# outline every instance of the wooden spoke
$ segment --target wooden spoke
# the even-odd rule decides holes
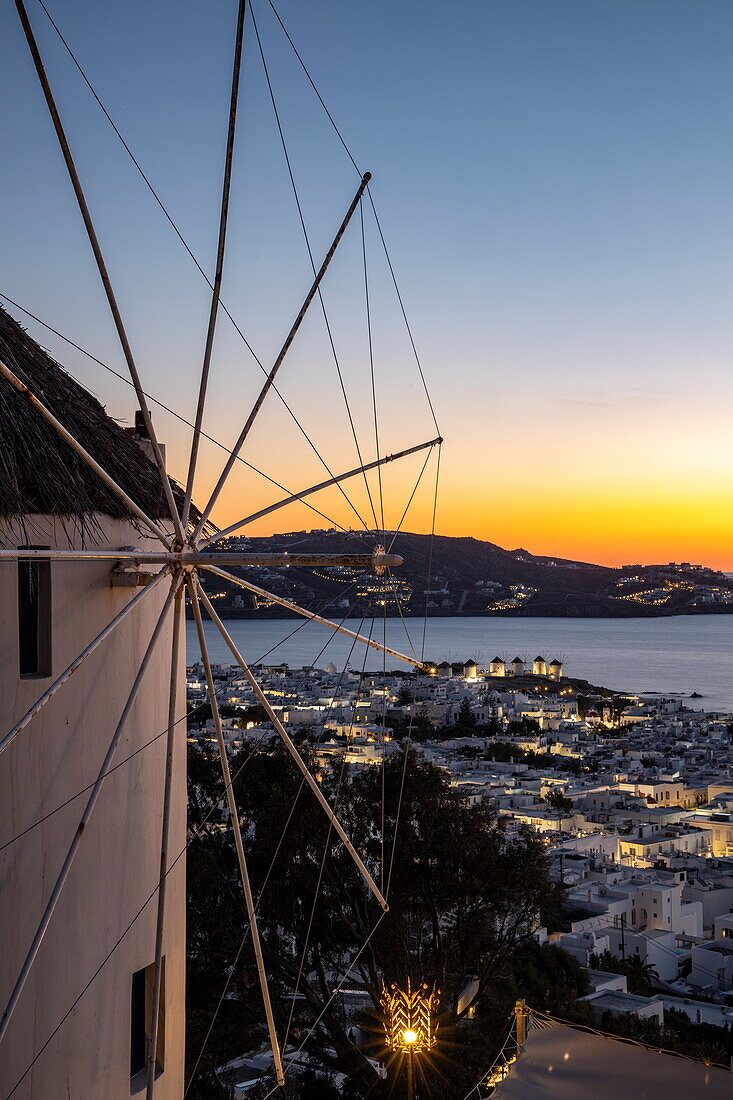
[[[325,813],[332,826],[339,836],[347,849],[369,889],[385,912],[388,906],[378,887],[333,811],[312,774],[277,716],[253,673],[248,666],[197,579],[196,583],[199,595],[210,617],[217,627],[232,654],[244,673],[259,701],[266,711],[268,716]]]
[[[196,579],[189,580],[189,588],[201,654],[205,672],[208,693],[215,729],[231,824],[233,832],[255,954],[277,1078],[280,1084],[285,1083],[278,1039],[276,1032],[262,950],[256,918],[255,906],[245,856],[238,813],[235,800],[214,683],[199,603],[199,594],[206,599]]]
[[[290,504],[303,499],[326,488],[412,454],[442,443],[441,437],[412,447],[392,455],[387,456],[351,470],[284,498],[273,504],[236,522],[228,527],[218,531],[207,539],[197,543],[198,548],[201,549],[229,535],[254,521],[262,518]]]
[[[163,948],[168,868],[168,850],[172,794],[173,767],[175,748],[176,711],[178,696],[178,675],[182,618],[184,613],[183,588],[179,587],[175,596],[169,692],[168,721],[166,744],[166,764],[164,781],[159,880],[157,907],[154,971],[150,1022],[150,1031],[147,1053],[147,1075],[146,1100],[153,1100],[154,1094],[157,1054]],[[185,739],[180,751],[185,751]]]
[[[373,639],[366,637],[328,619],[306,609],[282,597],[278,596],[263,589],[214,565],[202,564],[203,568],[277,604],[286,607],[300,615],[317,622],[360,642],[380,652],[386,653],[420,669],[423,668],[423,662],[415,657],[411,657],[387,646]]]
[[[147,434],[152,446],[171,517],[179,539],[183,543],[183,530],[158,441],[152,423],[151,416],[116,298],[76,167],[23,1],[15,0],[15,4],[61,150],[93,253],[134,387]]]
[[[246,4],[246,0],[239,0],[230,99],[228,129],[219,223],[216,265],[202,369],[182,515],[183,526],[187,528],[193,491],[205,404],[222,283],[235,137]],[[202,517],[200,528],[204,526],[206,518]]]
[[[298,314],[253,407],[206,505],[193,535],[194,542],[199,538],[201,533],[260,410],[312,301],[316,294],[328,267],[368,183],[371,178],[370,174],[366,173],[328,251],[319,271],[315,274],[314,279]]]

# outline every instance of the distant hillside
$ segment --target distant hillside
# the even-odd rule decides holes
[[[385,589],[380,579],[346,570],[246,570],[242,573],[262,587],[310,607],[325,600],[340,610],[351,608],[357,616],[385,597],[389,612],[397,615],[397,597],[405,614],[422,615],[427,597],[431,614],[588,617],[636,617],[733,611],[733,580],[725,574],[686,563],[615,568],[532,554],[524,549],[506,550],[492,543],[468,537],[435,536],[432,549],[432,572],[427,596],[431,536],[399,532],[392,548],[405,559]],[[225,540],[223,546],[254,551],[281,551],[340,554],[364,552],[378,541],[374,534],[359,536],[334,530],[290,533],[263,538]],[[246,617],[257,610],[253,598],[218,578],[208,584],[209,591],[221,593],[216,604],[225,615]],[[257,613],[276,616],[289,614],[284,609],[264,604]]]

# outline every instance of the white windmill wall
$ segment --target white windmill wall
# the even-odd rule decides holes
[[[158,882],[166,735],[108,777],[47,933],[0,1050],[0,1091],[5,1095],[29,1065]],[[166,580],[134,610],[0,756],[0,846],[95,780],[168,590]],[[118,1100],[139,1090],[130,1078],[131,975],[154,961],[157,899],[155,895],[13,1096],[15,1100],[56,1100]],[[52,564],[53,677],[20,680],[18,662],[18,571],[16,562],[0,563],[0,734],[4,734],[83,648],[140,589],[110,586],[111,561]],[[84,794],[0,853],[0,994],[4,1008],[85,805]],[[185,955],[185,856],[168,876],[165,936],[165,1063],[154,1090],[157,1100],[180,1100],[183,1090]],[[172,609],[115,757],[120,761],[167,727],[173,613]],[[28,543],[63,549],[82,546],[78,533],[57,518],[32,517],[23,536],[0,521],[0,545],[7,547]],[[185,723],[177,727],[169,858],[171,862],[185,846],[186,802]],[[101,530],[92,541],[98,548],[155,547],[127,523],[97,517]],[[185,634],[183,630],[179,670],[179,718],[185,714]]]

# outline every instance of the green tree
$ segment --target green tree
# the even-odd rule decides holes
[[[490,1012],[497,978],[520,945],[528,942],[540,921],[540,910],[552,889],[542,843],[527,829],[508,836],[504,820],[484,804],[469,807],[458,797],[439,768],[420,763],[409,748],[389,759],[382,768],[366,768],[340,780],[324,778],[323,790],[337,806],[346,829],[375,878],[389,884],[389,911],[382,917],[343,846],[335,842],[321,811],[286,754],[279,749],[251,757],[234,782],[254,891],[261,896],[259,921],[281,1035],[292,1006],[288,995],[298,983],[303,999],[294,1005],[292,1027],[304,1034],[317,1016],[322,1019],[306,1046],[323,1067],[346,1074],[354,1096],[388,1095],[364,1054],[386,1057],[380,1007],[381,982],[427,981],[441,989],[440,1033],[443,1050],[461,1041],[461,1066],[447,1083],[437,1060],[424,1063],[434,1095],[459,1100],[472,1083],[465,1077],[484,1061],[493,1036],[506,1028],[503,1020],[478,1024],[467,1018],[474,1009],[478,1018]],[[229,1021],[238,1011],[250,1020],[233,1050],[215,1049],[216,1061],[201,1059],[205,1072],[240,1053],[260,1014],[257,989],[247,979],[254,965],[248,940],[237,958],[246,921],[230,834],[216,828],[193,847],[191,925],[191,971],[202,979],[197,989],[218,989],[232,964],[239,1001],[225,1004]],[[365,1050],[355,1045],[339,999],[332,999],[333,974],[342,974],[352,961],[350,980],[367,989],[370,1003],[361,1024],[374,1039]],[[457,1004],[468,973],[477,975],[471,1003]],[[232,761],[233,776],[247,758],[246,753]],[[195,1054],[200,1036],[190,1037],[189,1045]]]
[[[495,737],[502,732],[501,722],[497,716],[491,716],[486,723],[479,723],[477,726],[477,732],[486,737]]]
[[[241,728],[246,728],[248,723],[253,723],[257,725],[269,722],[269,716],[266,710],[259,702],[248,706],[241,715],[239,724]]]
[[[212,710],[209,702],[205,702],[196,707],[194,713],[191,717],[194,723],[202,725],[212,718]],[[218,709],[219,713],[222,718],[236,718],[241,717],[242,713],[241,709],[236,706],[228,704],[219,704]]]
[[[472,711],[469,697],[464,697],[460,705],[457,720],[457,725],[463,728],[473,730],[476,725],[476,718]]]
[[[487,748],[487,757],[501,763],[518,762],[523,761],[525,754],[519,747],[508,742],[496,741],[490,744]]]
[[[572,800],[566,796],[559,787],[552,787],[544,798],[544,800],[550,807],[562,813],[568,814],[573,812],[574,808]]]
[[[384,725],[388,728],[392,730],[392,734],[395,739],[402,739],[406,734],[409,724],[402,716],[394,712],[386,714]]]
[[[589,696],[578,694],[577,698],[578,714],[580,719],[583,720],[587,717],[588,712],[593,706],[595,701]]]
[[[521,996],[532,1007],[566,1019],[576,1019],[585,1012],[585,1007],[576,1005],[577,1000],[588,992],[588,980],[586,972],[572,955],[561,947],[550,943],[540,944],[533,940],[526,944],[512,957],[508,977],[510,987],[507,991],[509,1001]]]
[[[423,706],[418,709],[412,724],[411,737],[417,741],[422,741],[431,739],[435,734],[435,730],[428,716],[427,707]]]
[[[536,719],[525,717],[513,718],[508,721],[507,728],[507,732],[511,734],[526,735],[532,735],[539,734],[541,731],[539,723]]]
[[[627,976],[627,983],[630,992],[649,997],[652,991],[654,979],[658,979],[656,968],[651,964],[645,963],[639,955],[633,954],[624,961],[624,972]]]
[[[593,968],[603,971],[626,975],[628,991],[643,996],[649,996],[652,991],[654,981],[659,979],[656,969],[653,965],[644,963],[641,957],[635,954],[631,955],[625,959],[620,959],[609,951],[606,950],[599,954],[592,954],[590,961]]]

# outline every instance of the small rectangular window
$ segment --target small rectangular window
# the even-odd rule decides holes
[[[21,678],[41,678],[50,676],[52,672],[51,627],[52,622],[51,607],[51,562],[47,558],[18,561],[18,623],[19,673]],[[19,549],[49,549],[49,547],[23,546]]]
[[[145,1068],[147,1031],[146,1025],[145,982],[145,969],[133,973],[132,981],[131,1012],[131,1056],[130,1067],[131,1077]]]
[[[143,1087],[146,1076],[146,1061],[151,1029],[154,976],[154,963],[132,974],[131,997],[130,1069],[133,1088]],[[161,962],[161,982],[156,1049],[156,1076],[163,1072],[164,1064],[165,1024],[165,957]]]

